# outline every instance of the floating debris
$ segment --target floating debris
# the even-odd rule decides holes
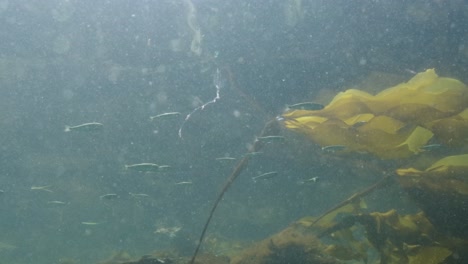
[[[322,151],[332,153],[346,149],[346,146],[342,145],[329,145],[331,146],[326,146],[321,148]]]
[[[265,136],[263,137],[257,137],[256,140],[259,141],[266,143],[277,142],[282,142],[286,139],[282,136]]]
[[[65,132],[76,131],[88,132],[97,131],[101,130],[103,128],[103,124],[95,122],[90,122],[92,123],[85,123],[80,125],[72,126],[65,126]]]
[[[100,196],[99,198],[102,200],[103,199],[110,200],[115,199],[119,197],[117,194],[113,193],[108,193],[110,194],[105,194]]]
[[[274,171],[269,172],[265,173],[264,173],[260,175],[253,177],[252,178],[253,181],[260,180],[260,179],[264,180],[266,179],[270,179],[278,175],[278,172]]]
[[[301,102],[303,103],[299,103],[290,105],[286,105],[287,110],[288,109],[299,110],[320,110],[324,108],[324,105],[316,103],[310,102]]]
[[[175,183],[175,185],[189,185],[193,183],[192,181],[183,181]]]
[[[151,116],[150,118],[152,122],[155,119],[169,119],[174,118],[180,116],[181,113],[177,112],[168,112],[166,113],[160,114],[155,116]]]
[[[32,185],[31,190],[39,190],[49,192],[53,192],[53,191],[49,189],[52,186],[50,185],[46,186],[33,186]]]
[[[195,112],[203,110],[209,105],[211,104],[215,104],[221,97],[220,96],[220,92],[222,85],[221,77],[221,73],[219,69],[217,68],[215,74],[213,78],[213,82],[216,89],[216,96],[210,101],[202,105],[197,107],[190,112],[185,118],[180,127],[178,132],[179,138],[183,139],[182,135],[182,132],[185,124],[191,117]]]
[[[160,166],[156,164],[152,163],[141,163],[139,164],[125,165],[125,168],[128,170],[132,170],[140,172],[156,172],[158,171]]]

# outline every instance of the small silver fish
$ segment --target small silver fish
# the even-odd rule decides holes
[[[147,194],[143,193],[133,193],[129,192],[129,194],[133,197],[137,198],[142,197],[151,197]]]
[[[179,232],[182,228],[183,227],[175,226],[173,227],[161,227],[154,231],[155,234],[163,234],[167,235],[172,238],[176,236],[177,232]]]
[[[115,199],[119,197],[117,194],[113,193],[108,193],[110,194],[105,194],[100,196],[99,198],[102,200],[103,199],[110,200]]]
[[[278,172],[274,171],[269,172],[265,173],[264,173],[260,175],[253,177],[252,178],[253,182],[254,181],[261,179],[270,179],[278,175]]]
[[[68,204],[62,201],[55,200],[53,201],[48,201],[47,204],[54,204],[61,205],[65,205]]]
[[[236,158],[230,157],[218,157],[220,158],[216,158],[214,159],[218,161],[222,161],[225,160],[223,161],[232,160],[236,160]]]
[[[420,151],[430,151],[438,149],[442,147],[444,147],[440,144],[430,144],[428,145],[427,145],[420,147]]]
[[[310,182],[316,183],[319,179],[319,177],[315,176],[317,177],[313,177],[300,182],[302,184],[304,184]]]
[[[322,151],[332,153],[346,149],[346,146],[342,145],[332,145],[328,146],[325,146],[321,148]]]
[[[97,131],[101,130],[103,128],[103,124],[95,122],[90,122],[92,123],[85,123],[80,125],[72,126],[65,126],[65,132],[76,131],[88,132]]]
[[[167,165],[159,165],[159,166],[158,170],[161,171],[163,171],[171,169],[171,166]]]
[[[81,224],[86,225],[98,225],[102,223],[94,222],[89,222],[83,221],[85,222],[81,222]]]
[[[53,191],[49,189],[52,186],[50,185],[46,186],[33,186],[32,185],[31,190],[40,190],[48,192],[53,192]]]
[[[285,140],[286,139],[282,136],[266,136],[262,137],[257,137],[256,140],[259,141],[266,143],[277,142],[281,142]]]
[[[128,170],[132,170],[140,172],[154,172],[158,171],[160,166],[156,164],[152,163],[141,163],[139,164],[125,165],[125,168]]]
[[[175,185],[189,185],[193,183],[192,181],[183,181],[175,183]]]
[[[287,109],[300,110],[320,110],[324,108],[324,105],[316,103],[310,102],[301,102],[303,103],[299,103],[290,105],[286,105]]]
[[[149,118],[153,121],[155,119],[166,119],[178,117],[181,113],[179,112],[167,112],[169,113],[165,113],[154,116],[152,116]]]

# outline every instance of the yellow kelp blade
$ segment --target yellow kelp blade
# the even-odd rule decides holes
[[[421,151],[421,147],[423,146],[432,138],[433,134],[432,132],[424,128],[417,126],[413,131],[402,144],[398,145],[397,148],[403,148],[406,153],[407,150],[416,154],[417,153]]]
[[[386,116],[375,116],[359,127],[356,129],[360,132],[367,132],[372,133],[372,131],[380,130],[386,133],[391,134],[395,134],[399,133],[403,134],[406,132],[401,130],[406,127],[405,123],[393,118]],[[409,127],[408,130],[410,130]]]
[[[328,119],[327,118],[310,114],[310,113],[315,111],[303,110],[297,110],[289,112],[287,114],[283,115],[283,119],[285,120],[285,124],[287,124],[287,127],[291,129],[312,129],[316,127],[318,125],[326,121]]]
[[[384,90],[376,95],[374,99],[377,104],[375,104],[373,110],[380,113],[384,112],[399,105],[415,104],[431,106],[436,109],[443,112],[459,112],[466,106],[468,94],[466,94],[466,86],[461,82],[455,79],[438,77],[433,68],[424,72],[419,73],[406,83],[403,83]]]
[[[416,246],[416,248],[411,250],[408,255],[409,264],[417,264],[438,263],[444,263],[444,260],[452,254],[452,251],[446,248],[438,246]]]
[[[468,154],[445,157],[434,163],[424,171],[418,170],[413,168],[397,170],[397,174],[401,176],[398,179],[402,187],[426,214],[436,228],[446,234],[464,239],[468,239],[468,207]]]
[[[428,124],[427,127],[436,134],[440,142],[448,146],[452,146],[457,147],[464,146],[468,144],[468,109],[466,109],[459,114],[446,118],[433,121]]]
[[[449,156],[441,159],[434,163],[424,171],[419,170],[412,168],[403,169],[399,169],[396,171],[398,175],[403,176],[426,176],[430,175],[443,176],[448,176],[449,172],[450,174],[459,173],[462,177],[464,173],[468,172],[468,154],[459,155]],[[466,179],[468,182],[468,175],[466,175]]]
[[[375,117],[373,114],[369,113],[363,113],[365,114],[360,114],[356,115],[344,120],[345,123],[349,126],[359,127],[359,126],[367,123]]]
[[[366,113],[373,113],[372,109],[369,107],[369,103],[372,100],[370,95],[362,96],[360,91],[351,89],[341,96],[338,94],[339,100],[333,101],[323,109],[315,111],[321,116],[331,119],[337,119],[344,120],[348,118],[359,114]]]
[[[337,145],[342,145],[346,147],[345,152],[354,151],[362,153],[371,153],[383,158],[391,158],[406,157],[414,154],[420,152],[420,147],[425,146],[432,136],[432,132],[421,127],[406,128],[404,123],[392,118],[384,116],[377,116],[370,119],[362,125],[358,126],[353,125],[349,125],[345,122],[337,119],[331,119],[321,123],[314,123],[313,127],[295,120],[290,120],[286,119],[284,123],[287,128],[294,130],[306,135],[312,140],[323,147]],[[361,115],[353,120],[366,120],[371,115]]]
[[[387,89],[374,96],[363,91],[352,89],[337,94],[333,100],[321,110],[308,111],[304,110],[293,110],[282,115],[285,127],[308,136],[312,140],[324,148],[331,146],[346,146],[345,152],[351,151],[372,153],[382,158],[404,158],[421,152],[421,147],[425,146],[433,137],[448,146],[467,145],[468,123],[468,89],[464,84],[455,79],[438,77],[432,68],[415,76],[409,81]]]
[[[425,126],[427,123],[437,119],[445,118],[451,116],[454,112],[443,112],[430,106],[426,105],[412,103],[404,104],[403,103],[387,110],[382,114],[399,120],[408,124],[411,124]]]
[[[426,172],[449,173],[453,174],[454,173],[459,173],[463,175],[463,173],[468,173],[468,154],[464,154],[466,155],[461,155],[449,156],[442,159],[438,161],[431,166],[427,169],[426,168]],[[466,179],[468,180],[468,174],[463,176],[467,177]]]
[[[440,263],[452,253],[451,249],[453,245],[448,239],[444,238],[439,241],[433,240],[438,238],[433,226],[423,213],[411,215],[399,215],[395,209],[384,213],[375,212],[368,214],[375,220],[366,225],[367,233],[367,237],[380,252],[382,262],[389,263],[402,263],[415,264]]]

